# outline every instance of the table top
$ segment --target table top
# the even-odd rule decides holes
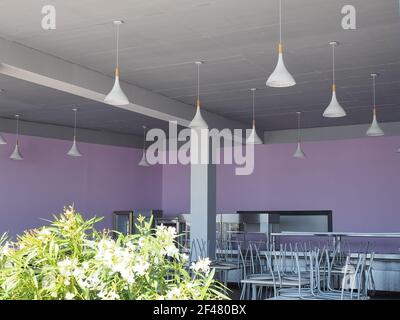
[[[215,262],[210,265],[210,268],[213,268],[219,270],[232,270],[239,269],[240,267],[239,265],[231,263],[219,262]]]
[[[324,236],[335,237],[339,236],[346,237],[369,237],[390,238],[400,238],[400,233],[367,233],[345,232],[282,232],[280,233],[271,233],[272,236]]]

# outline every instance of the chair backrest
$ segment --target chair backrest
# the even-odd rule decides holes
[[[341,291],[341,300],[343,300],[344,296],[344,292],[345,288],[349,285],[350,280],[347,275],[349,266],[350,264],[350,256],[347,256],[346,261],[343,272],[344,275],[342,280]]]
[[[264,255],[265,255],[266,264],[267,268],[266,273],[270,275],[272,279],[273,283],[274,296],[276,297],[277,295],[277,283],[273,267],[272,262],[272,251],[268,250],[269,251],[265,251]],[[280,282],[280,279],[279,280]]]
[[[354,291],[357,288],[357,298],[360,298],[362,282],[362,278],[363,270],[362,266],[366,258],[366,254],[359,254],[357,259],[357,263],[355,268],[351,263],[351,258],[349,254],[346,259],[346,263],[344,269],[344,274],[342,282],[342,290],[341,299],[344,300],[344,292],[346,289],[350,291],[350,299],[353,299]]]
[[[373,265],[374,257],[375,253],[371,251],[369,261],[367,264],[367,267],[365,276],[364,295],[366,296],[368,295],[368,291],[370,288],[370,283],[371,285],[373,290],[375,289],[374,286],[374,282],[372,276]]]
[[[332,290],[333,290],[332,282],[332,270],[334,265],[337,258],[338,252],[338,248],[336,247],[332,250],[334,251],[330,251],[327,247],[325,250],[325,264],[327,272],[326,277],[326,285],[327,289]]]
[[[207,257],[208,257],[209,247],[209,241],[207,241],[203,239],[193,239],[191,242],[190,251],[189,258],[190,256],[190,261],[195,261],[199,259],[203,259]]]
[[[303,275],[304,273],[302,272],[299,260],[299,252],[295,252],[294,255],[296,264],[298,285],[297,286],[298,291],[298,295],[301,300],[302,296],[302,292],[303,282],[302,280],[304,279]],[[310,260],[310,270],[311,274],[310,275],[314,272],[312,272],[313,268],[312,265],[312,261],[313,251],[308,251],[310,252],[305,253],[305,255],[308,255]],[[311,275],[310,284],[311,286],[313,277]]]
[[[245,250],[243,247],[242,244],[238,244],[238,254],[239,256],[242,273],[243,278],[246,279],[249,275],[254,273],[254,264],[252,250],[252,246],[250,243]]]
[[[315,250],[311,250],[308,254],[310,263],[309,265],[310,283],[310,288],[311,294],[316,294],[315,290],[320,290],[321,277],[320,273],[321,267],[322,260],[323,262],[324,250],[317,248]]]
[[[262,248],[263,244],[261,243],[254,243],[253,246],[254,251],[255,255],[255,272],[261,274],[265,273],[266,269],[268,268],[265,263],[265,262],[262,258],[260,252],[260,248]]]
[[[239,267],[240,265],[241,272],[243,279],[246,279],[247,277],[247,273],[245,260],[244,258],[242,245],[239,242],[238,244],[237,249],[239,260]]]

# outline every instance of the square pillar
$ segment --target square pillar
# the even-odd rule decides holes
[[[211,260],[215,259],[216,235],[216,165],[211,163],[211,154],[210,150],[211,144],[209,143],[208,130],[202,129],[201,138],[196,140],[200,136],[194,137],[192,129],[191,156],[192,154],[191,173],[191,199],[190,204],[191,208],[190,213],[190,235],[192,246],[194,241],[205,245],[207,249],[207,255]],[[197,257],[192,256],[192,259],[197,259]]]

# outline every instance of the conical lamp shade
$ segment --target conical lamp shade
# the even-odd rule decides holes
[[[325,110],[323,114],[324,117],[333,117],[331,118],[338,117],[342,117],[346,116],[346,112],[345,111],[339,103],[336,96],[336,92],[334,89],[332,92],[332,98],[330,103],[326,109]]]
[[[23,160],[23,156],[21,154],[19,148],[19,146],[18,141],[15,146],[14,150],[10,157],[10,159],[15,160]]]
[[[7,143],[3,136],[0,134],[0,145],[4,145],[7,144]]]
[[[301,147],[301,144],[299,143],[298,142],[297,147],[295,153],[291,156],[294,158],[302,159],[306,158],[306,156]]]
[[[82,155],[79,150],[76,143],[75,139],[74,138],[73,144],[71,148],[68,152],[67,155],[74,157],[78,157],[82,156]]]
[[[283,60],[283,56],[282,52],[280,52],[278,58],[278,62],[273,72],[269,77],[266,83],[266,85],[270,87],[274,87],[278,88],[294,86],[296,83],[293,77],[288,71],[285,65]]]
[[[127,97],[122,90],[120,86],[119,79],[118,71],[116,71],[115,82],[113,87],[107,96],[105,97],[104,102],[108,104],[116,106],[127,105],[129,104],[129,101]]]
[[[192,121],[190,122],[189,127],[192,128],[202,128],[207,129],[208,127],[208,126],[206,122],[203,118],[201,114],[200,108],[201,107],[197,106],[196,111],[196,113]]]
[[[247,139],[246,140],[246,144],[251,144],[255,145],[259,144],[263,144],[263,142],[262,140],[258,135],[256,130],[255,127],[253,127],[251,132]]]
[[[139,166],[146,167],[150,166],[149,162],[147,160],[146,156],[145,151],[144,151],[141,159],[139,163],[138,164]]]
[[[368,136],[376,137],[377,136],[383,136],[384,134],[383,130],[380,127],[377,121],[375,111],[373,115],[373,120],[371,125],[367,131],[366,134]]]

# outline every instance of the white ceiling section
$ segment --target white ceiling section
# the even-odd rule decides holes
[[[258,87],[256,99],[257,127],[266,131],[296,128],[296,111],[302,111],[302,127],[316,127],[370,123],[372,96],[370,73],[375,71],[381,75],[377,80],[377,103],[380,122],[400,121],[400,29],[399,4],[397,0],[283,0],[283,35],[285,50],[285,63],[297,82],[296,87],[280,89],[267,88],[264,83],[276,64],[276,47],[278,39],[278,0],[121,0],[117,1],[101,0],[50,1],[57,9],[57,30],[46,31],[41,28],[41,8],[50,2],[37,0],[2,0],[0,4],[0,37],[78,65],[89,71],[108,76],[99,87],[105,95],[111,87],[115,63],[115,29],[111,20],[122,19],[126,23],[121,27],[120,50],[121,79],[128,84],[144,89],[149,93],[158,94],[178,104],[170,113],[189,121],[195,110],[187,105],[194,105],[196,89],[196,68],[193,62],[200,59],[206,62],[201,69],[201,93],[204,109],[228,119],[247,125],[251,125],[251,95],[248,88]],[[333,40],[340,41],[336,53],[338,97],[348,114],[344,119],[326,119],[321,115],[330,100],[331,68],[331,50],[328,43]],[[357,12],[357,30],[343,30],[341,26],[341,7],[347,4],[355,5]],[[31,108],[31,121],[60,122],[70,114],[43,111],[36,114]],[[111,122],[111,118],[124,120],[120,110],[89,100],[88,105],[93,104],[93,110],[104,108],[111,110],[103,122]],[[72,98],[66,94],[57,98],[60,105],[69,105]],[[9,116],[8,111],[0,95],[0,116]],[[119,131],[119,125],[104,125],[105,130]],[[156,108],[143,98],[140,103],[143,107]],[[92,120],[102,126],[101,114]],[[157,111],[162,111],[163,106],[157,106]],[[135,104],[135,95],[131,99]]]

